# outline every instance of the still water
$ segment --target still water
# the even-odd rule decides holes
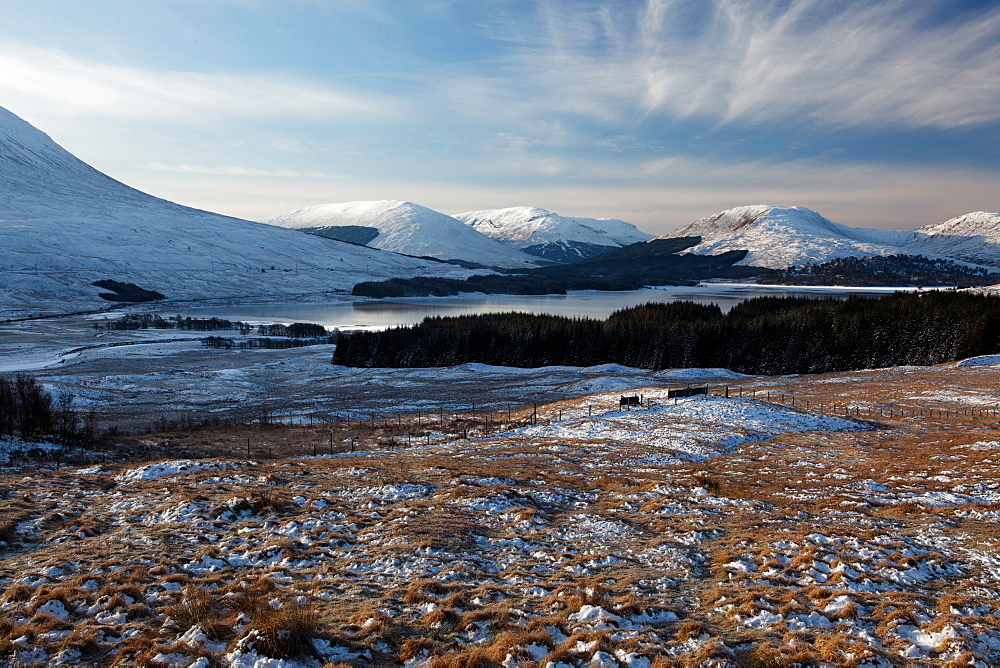
[[[602,319],[619,309],[651,302],[687,300],[702,304],[717,304],[724,312],[746,299],[758,296],[774,296],[845,297],[852,294],[875,295],[892,293],[895,288],[878,288],[868,289],[781,287],[738,284],[703,284],[693,287],[666,287],[624,292],[575,291],[569,294],[537,296],[465,294],[452,297],[424,297],[329,303],[284,303],[202,307],[173,310],[160,314],[165,317],[177,314],[201,318],[214,317],[251,322],[308,322],[320,324],[328,328],[351,329],[380,329],[419,323],[426,317],[515,311]]]

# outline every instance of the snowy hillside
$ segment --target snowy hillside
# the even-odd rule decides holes
[[[592,256],[619,247],[648,240],[653,236],[639,230],[632,224],[622,220],[567,217],[536,207],[512,207],[503,209],[474,211],[455,215],[454,217],[486,235],[529,254],[560,262],[569,262]]]
[[[348,290],[359,281],[403,276],[444,275],[462,276],[468,273],[443,265],[385,253],[181,206],[135,190],[95,170],[57,145],[44,133],[0,107],[0,267],[0,314],[61,312],[109,305],[91,283],[102,278],[134,283],[172,298],[187,299],[230,297],[262,299],[287,298],[309,294],[318,298],[326,291]]]
[[[463,224],[452,217],[425,207],[404,201],[384,200],[322,204],[293,211],[262,221],[268,224],[305,231],[315,235],[345,240],[408,255],[433,257],[443,260],[456,260],[490,266],[513,268],[531,268],[537,266],[537,260],[490,238]]]
[[[807,208],[753,205],[734,208],[697,221],[659,238],[701,236],[703,241],[688,252],[713,255],[733,250],[749,250],[748,256],[739,264],[775,268],[818,263],[842,257],[862,257],[904,254],[944,258],[1000,267],[1000,215],[983,213],[969,214],[938,225],[907,231],[855,228],[836,223]]]
[[[913,246],[925,249],[924,254],[946,255],[955,259],[978,264],[1000,265],[1000,213],[980,211],[957,217],[936,225],[921,227],[914,231]]]

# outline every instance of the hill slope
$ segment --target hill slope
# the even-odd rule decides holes
[[[963,215],[936,225],[921,227],[914,231],[914,238],[909,244],[923,250],[927,254],[943,255],[966,262],[996,266],[1000,266],[1000,213],[979,211]]]
[[[651,239],[653,236],[638,230],[633,224],[617,219],[599,219],[561,216],[541,208],[521,206],[501,209],[473,211],[453,216],[481,233],[527,253],[557,262],[570,262],[602,253],[612,249]]]
[[[752,205],[733,208],[699,220],[659,238],[700,236],[703,240],[688,251],[700,254],[718,254],[734,250],[749,250],[742,264],[781,269],[789,266],[822,263],[839,258],[902,255],[923,255],[935,259],[946,259],[996,267],[1000,266],[1000,214],[980,212],[965,215],[940,224],[907,231],[855,228],[836,223],[807,208]]]
[[[899,253],[898,245],[907,233],[888,230],[852,228],[830,221],[816,212],[803,207],[781,207],[765,205],[753,205],[734,208],[696,221],[687,226],[659,238],[700,236],[703,240],[689,251],[700,254],[717,254],[734,250],[749,250],[742,264],[774,268],[782,268],[792,265],[822,262],[840,257],[889,255]]]
[[[443,260],[456,260],[490,266],[513,268],[528,268],[537,266],[537,260],[488,237],[448,215],[408,202],[389,200],[322,204],[293,211],[262,221],[268,224],[301,230],[316,235],[340,239],[409,255],[434,257]]]
[[[105,306],[92,282],[103,279],[131,282],[176,299],[227,298],[281,298],[346,289],[364,279],[449,273],[461,276],[467,273],[442,265],[376,251],[186,207],[135,190],[99,172],[57,145],[47,135],[0,107],[0,267],[0,314],[60,312]]]

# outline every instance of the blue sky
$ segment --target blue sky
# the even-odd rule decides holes
[[[251,0],[3,0],[0,4],[0,103],[94,166],[135,187],[181,203],[255,220],[317,203],[366,199],[405,199],[449,213],[530,204],[568,215],[621,217],[657,234],[732,206],[761,203],[808,206],[845,225],[903,228],[938,222],[973,210],[1000,210],[1000,3],[967,1],[711,0],[587,1]]]

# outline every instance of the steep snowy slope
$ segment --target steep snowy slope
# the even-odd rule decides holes
[[[502,209],[474,211],[455,215],[454,217],[486,235],[524,252],[557,262],[569,262],[596,255],[612,249],[648,240],[653,236],[639,230],[632,224],[622,220],[567,217],[536,207],[512,207]]]
[[[703,254],[719,254],[727,251],[744,249],[751,252],[740,264],[775,268],[822,262],[841,257],[859,257],[897,254],[911,252],[900,247],[912,238],[912,233],[898,231],[848,227],[829,220],[812,210],[802,207],[781,207],[765,205],[753,205],[734,208],[696,221],[661,238],[701,236],[703,241],[688,251]]]
[[[371,247],[417,256],[428,256],[446,260],[458,260],[482,265],[512,268],[531,268],[538,265],[537,259],[510,248],[476,231],[445,214],[408,202],[389,200],[322,204],[293,211],[262,221],[268,224],[301,230],[314,234],[364,243]],[[366,228],[370,231],[367,241],[362,231]]]
[[[924,254],[946,255],[955,259],[973,263],[1000,266],[1000,213],[979,211],[963,215],[936,225],[921,227],[914,231],[912,240],[908,241],[909,246],[918,249]]]
[[[137,191],[95,170],[54,143],[49,137],[5,109],[0,111],[0,313],[55,312],[107,305],[91,282],[102,279],[130,282],[173,298],[189,299],[226,297],[275,298],[348,289],[359,281],[399,276],[468,274],[445,265],[399,256],[181,206]]]

